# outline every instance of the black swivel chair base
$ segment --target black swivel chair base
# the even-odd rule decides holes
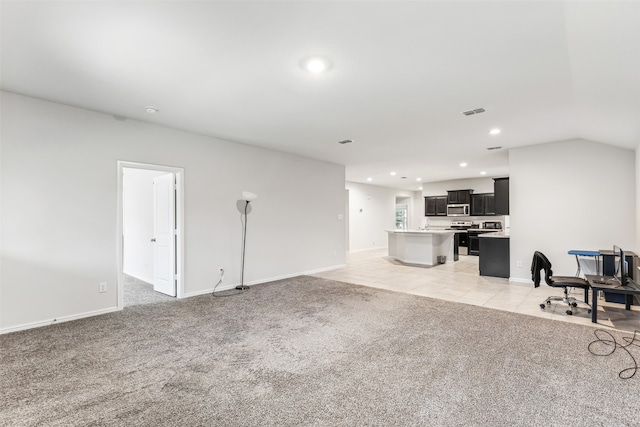
[[[551,304],[551,301],[560,301],[568,305],[568,309],[566,311],[566,315],[573,315],[573,308],[577,308],[579,304],[584,305],[588,307],[587,313],[591,314],[591,306],[588,304],[573,297],[570,297],[568,294],[567,288],[564,288],[564,296],[551,296],[546,298],[544,302],[540,304],[540,308],[544,309]]]

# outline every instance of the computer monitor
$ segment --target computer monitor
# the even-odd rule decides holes
[[[615,271],[614,275],[617,280],[623,285],[627,285],[628,272],[625,254],[621,248],[614,244],[613,249],[615,264]]]

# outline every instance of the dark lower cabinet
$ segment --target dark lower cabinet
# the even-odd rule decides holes
[[[466,247],[468,247],[469,243],[469,237],[468,232],[464,231],[463,232],[459,232],[455,234],[458,235],[459,242],[459,246]]]
[[[505,278],[509,278],[510,274],[510,238],[488,237],[479,237],[479,270],[481,276],[489,276]]]

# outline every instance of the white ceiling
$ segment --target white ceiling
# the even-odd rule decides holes
[[[344,1],[250,2],[126,1],[1,1],[1,86],[4,90],[245,143],[346,165],[347,179],[399,188],[418,189],[417,177],[426,182],[475,177],[483,170],[493,177],[508,175],[508,148],[580,137],[632,149],[640,144],[640,1]],[[310,75],[300,67],[301,59],[318,54],[330,59],[333,67],[323,75]],[[460,112],[482,106],[487,112],[467,117]],[[493,126],[503,129],[498,137],[487,134]],[[144,111],[148,104],[160,110],[153,116]],[[337,141],[352,138],[353,144],[339,145]],[[490,146],[503,146],[503,150],[487,151]],[[464,160],[469,166],[463,169],[457,165]]]

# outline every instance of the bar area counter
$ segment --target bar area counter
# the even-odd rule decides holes
[[[446,256],[446,263],[454,262],[454,254],[455,230],[387,230],[388,236],[388,256],[408,264],[415,264],[419,265],[432,266],[438,264],[438,256]]]

